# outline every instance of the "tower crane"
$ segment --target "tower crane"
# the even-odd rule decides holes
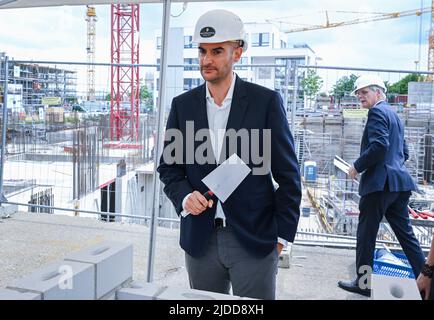
[[[286,33],[291,33],[315,30],[333,28],[343,26],[390,19],[403,17],[417,15],[415,16],[420,16],[425,13],[431,13],[431,18],[429,36],[428,69],[430,71],[434,71],[434,0],[432,0],[432,6],[424,8],[403,11],[399,12],[381,13],[371,13],[372,15],[368,17],[364,17],[340,22],[329,22],[328,11],[326,11],[326,23],[321,25],[314,25],[296,28],[284,31]],[[287,21],[289,17],[281,17],[283,18],[268,19],[267,22],[274,23],[279,23],[281,28],[281,24],[291,24]],[[342,13],[360,13],[362,12],[340,11],[335,11]]]
[[[95,47],[96,27],[96,23],[97,19],[95,7],[87,6],[86,16],[85,20],[87,23],[87,48],[86,46],[87,54],[87,92],[86,101],[95,101],[95,66],[92,64],[95,63]]]
[[[383,20],[397,18],[414,15],[419,16],[425,13],[432,12],[432,7],[426,7],[428,8],[417,9],[398,12],[384,13],[377,13],[369,17],[364,17],[351,20],[344,21],[338,22],[330,22],[328,16],[329,11],[325,11],[326,17],[326,23],[321,25],[314,25],[286,30],[285,33],[290,33],[308,31],[321,29],[325,29],[343,26],[363,23],[367,22]],[[281,24],[292,24],[288,21],[288,17],[281,17],[283,18],[268,19],[267,22],[277,22]],[[339,11],[335,11],[341,13],[363,13],[361,12]]]
[[[432,0],[431,13],[431,17],[429,35],[428,55],[428,70],[430,71],[434,71],[434,0]],[[432,78],[431,74],[429,78]]]
[[[140,94],[139,67],[134,65],[139,64],[139,56],[140,4],[118,4],[111,4],[111,68],[110,137],[112,141],[120,141],[124,147],[136,147],[135,142],[139,141],[139,128]]]

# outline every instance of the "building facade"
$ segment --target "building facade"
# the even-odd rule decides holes
[[[11,58],[8,65],[8,95],[12,95],[8,99],[8,108],[14,113],[25,113],[30,114],[37,111],[41,108],[48,105],[54,106],[59,105],[71,104],[77,100],[77,72],[59,68],[55,66],[49,66],[26,63],[15,63]],[[0,59],[1,80],[3,81],[5,76],[4,59]],[[0,103],[3,102],[3,87],[0,91]]]
[[[294,87],[294,66],[299,65],[316,65],[317,57],[314,51],[306,44],[295,44],[289,45],[286,35],[271,23],[246,23],[245,26],[247,34],[248,50],[243,54],[241,59],[234,68],[240,78],[278,91],[284,96],[285,84],[288,91],[288,103],[292,102]],[[203,83],[199,70],[199,64],[197,44],[192,43],[194,28],[173,28],[169,33],[168,64],[168,76],[170,88],[174,89],[166,98],[166,104],[168,108],[173,97],[185,91],[190,90]],[[161,29],[155,33],[156,63],[160,65],[161,41]],[[174,37],[183,39],[183,44],[174,45],[173,41]],[[155,81],[157,85],[159,78],[159,67],[155,74]],[[155,85],[154,97],[158,97],[158,86]],[[299,80],[303,75],[303,70],[299,70],[298,74]],[[175,75],[171,69],[177,70]],[[175,83],[172,78],[176,77]]]

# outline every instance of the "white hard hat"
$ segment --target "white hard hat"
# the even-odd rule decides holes
[[[363,88],[368,86],[373,85],[380,87],[385,91],[386,93],[387,89],[383,81],[379,76],[375,75],[361,75],[355,82],[355,88],[351,93],[351,95],[355,95],[356,91]]]
[[[247,45],[246,36],[243,23],[239,17],[230,11],[220,9],[209,11],[202,15],[198,20],[196,24],[193,38],[193,42],[198,43],[216,43],[241,40],[243,41],[242,49],[244,53],[247,49]]]

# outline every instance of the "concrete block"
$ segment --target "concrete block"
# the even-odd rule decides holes
[[[24,291],[19,291],[6,288],[0,288],[0,300],[41,300],[41,294],[32,292]]]
[[[288,242],[287,246],[283,249],[279,257],[278,263],[278,267],[283,268],[290,268],[290,264],[292,255],[292,247],[293,243],[289,242]]]
[[[18,205],[10,204],[4,204],[0,206],[0,218],[5,219],[3,218],[8,218],[12,215],[18,211]]]
[[[42,300],[83,300],[94,299],[95,295],[94,272],[94,268],[92,264],[70,261],[58,261],[35,271],[30,275],[16,280],[11,284],[6,287],[10,289],[28,291],[41,294]]]
[[[278,267],[281,268],[290,268],[290,255],[288,251],[284,250],[283,249],[280,255],[279,254]]]
[[[244,297],[240,297],[240,300],[259,300],[255,298]]]
[[[187,288],[169,287],[153,283],[139,282],[133,282],[129,288],[123,288],[117,291],[117,299],[120,300],[242,300],[247,299],[237,296],[229,295]]]
[[[180,288],[176,287],[167,287],[162,293],[158,295],[158,300],[240,300],[240,297],[232,295],[216,293],[212,292],[193,289]]]
[[[377,274],[372,274],[371,278],[372,298],[374,300],[422,300],[421,296],[418,289],[417,284],[415,279],[395,277]]]
[[[158,297],[167,287],[153,283],[134,282],[130,284],[130,287],[123,288],[119,290],[117,290],[116,295],[116,300],[156,300]]]
[[[133,248],[131,244],[109,241],[104,242],[69,255],[65,259],[65,261],[74,261],[93,264],[95,268],[95,299],[103,299],[105,295],[109,294],[118,288],[123,284],[131,280],[133,272]]]

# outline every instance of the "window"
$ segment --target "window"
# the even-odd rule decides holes
[[[196,43],[192,43],[193,37],[191,36],[184,36],[184,48],[197,48],[197,44]]]
[[[246,67],[241,66],[243,65],[247,65],[248,63],[248,58],[246,57],[241,57],[240,61],[237,64],[237,70],[245,70],[249,69]]]
[[[184,78],[184,90],[190,90],[192,85],[192,79],[190,78]]]
[[[261,34],[262,36],[262,46],[269,46],[269,33],[263,33]]]
[[[280,47],[282,48],[286,48],[287,46],[285,41],[281,40],[280,43],[281,43]]]
[[[267,47],[269,46],[270,36],[269,38],[269,33],[253,33],[252,36],[252,47]]]
[[[260,34],[258,33],[253,33],[252,36],[252,47],[256,47],[259,46],[260,40]]]
[[[281,67],[276,67],[275,70],[275,88],[279,88],[283,86],[285,82],[285,75],[289,76],[288,77],[288,85],[293,85],[294,83],[294,74],[293,70],[296,65],[304,65],[305,61],[304,57],[295,57],[293,58],[276,58],[275,63],[275,64],[280,65],[284,65]],[[285,72],[285,67],[282,67],[286,65],[286,64],[288,60],[288,67],[290,69]]]
[[[197,58],[184,58],[184,65],[195,65],[199,65],[199,59]],[[196,66],[185,66],[184,69],[185,70],[198,70],[198,67]]]
[[[162,41],[161,37],[157,37],[157,49],[161,49],[161,39]]]
[[[260,67],[259,69],[258,67],[258,79],[264,80],[268,80],[271,79],[271,68],[264,67]]]
[[[158,57],[157,62],[157,71],[160,71],[160,60]]]
[[[184,90],[190,90],[202,84],[203,82],[203,80],[199,78],[184,78]]]
[[[192,48],[191,41],[192,37],[190,36],[184,36],[184,48]]]

